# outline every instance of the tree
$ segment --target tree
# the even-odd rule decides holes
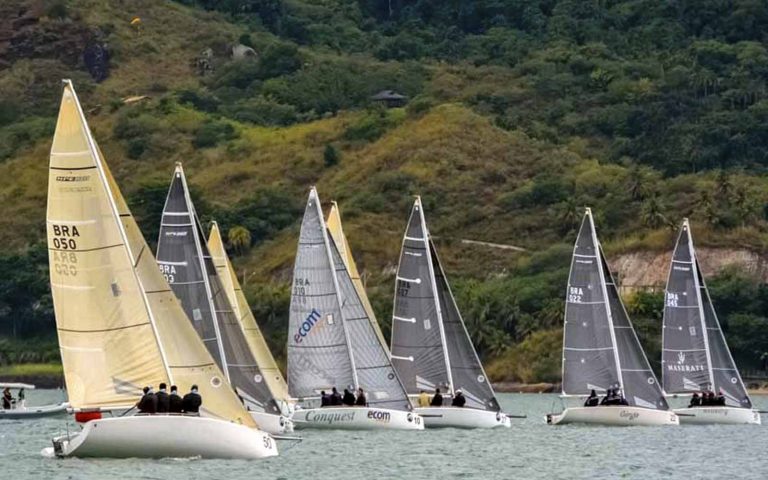
[[[239,254],[242,254],[250,248],[251,244],[251,234],[249,230],[241,226],[233,226],[228,232],[228,238],[230,246]]]
[[[328,143],[325,147],[323,155],[324,161],[326,167],[330,167],[335,165],[339,163],[340,158],[340,154],[336,148],[332,144]]]
[[[641,214],[641,219],[644,225],[654,229],[660,227],[670,222],[662,212],[662,206],[657,194],[654,194],[649,197],[643,202]]]

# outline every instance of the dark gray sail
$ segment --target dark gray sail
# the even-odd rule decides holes
[[[751,403],[724,338],[696,258],[689,225],[686,218],[683,223],[673,255],[665,296],[662,357],[663,383],[666,393],[690,393],[705,390],[723,391],[728,405],[751,408]]]
[[[342,303],[343,326],[347,329],[359,387],[363,388],[367,393],[368,406],[411,411],[412,407],[405,390],[391,362],[385,347],[378,336],[355,288],[348,270],[333,240],[329,235],[329,240]]]
[[[422,390],[433,391],[437,386],[446,392],[451,388],[451,382],[447,356],[443,346],[443,337],[442,326],[439,320],[438,303],[435,297],[436,289],[431,271],[426,225],[423,220],[420,201],[417,199],[412,209],[408,225],[404,236],[397,273],[392,325],[391,356],[394,365],[409,394],[417,394]]]
[[[619,359],[615,347],[614,335],[611,325],[610,310],[604,284],[601,260],[591,211],[587,208],[574,248],[566,296],[564,333],[562,386],[564,395],[588,395],[593,388],[599,392],[611,388],[618,388],[622,386],[618,367]]]
[[[429,243],[442,319],[454,390],[461,389],[467,400],[467,406],[492,411],[500,411],[501,409],[485,373],[459,311],[436,251],[434,244],[430,238]]]
[[[615,282],[607,264],[601,247],[599,247],[600,256],[608,299],[621,372],[621,377],[623,385],[623,394],[630,405],[649,408],[665,410],[669,408],[660,386],[644,352],[621,299]]]
[[[358,384],[344,326],[334,271],[334,266],[331,262],[328,239],[317,194],[314,187],[310,192],[302,222],[294,268],[289,321],[289,331],[287,347],[288,357],[288,387],[290,395],[298,398],[317,397],[322,389],[328,391],[333,387],[344,388]]]
[[[166,276],[173,291],[180,300],[185,311],[218,364],[226,374],[230,384],[249,408],[279,415],[280,410],[249,348],[244,334],[221,283],[207,247],[206,238],[191,202],[182,168],[177,164],[163,214],[158,245],[157,259],[160,269]],[[213,341],[204,335],[214,333]]]

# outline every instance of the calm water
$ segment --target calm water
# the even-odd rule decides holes
[[[262,461],[167,460],[90,460],[41,458],[39,451],[50,444],[50,437],[66,428],[66,417],[22,421],[0,420],[0,474],[3,478],[86,479],[134,478],[138,479],[241,478],[256,479],[325,479],[338,476],[346,480],[363,478],[468,479],[544,478],[548,479],[615,478],[765,478],[768,474],[768,426],[708,426],[611,428],[579,426],[550,427],[544,424],[543,415],[553,409],[560,410],[560,402],[556,395],[502,394],[500,400],[508,413],[527,413],[528,419],[514,420],[512,429],[486,431],[432,430],[421,432],[369,432],[301,431],[304,441],[293,448],[283,442],[280,457]],[[52,391],[28,391],[28,404],[43,404],[58,400],[60,393]],[[768,397],[755,397],[757,407],[768,410]]]

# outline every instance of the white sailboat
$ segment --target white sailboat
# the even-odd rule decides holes
[[[681,396],[685,398],[696,392],[712,391],[722,393],[726,404],[721,406],[712,405],[674,409],[680,416],[681,423],[761,424],[760,412],[755,410],[725,340],[704,279],[701,273],[693,242],[688,219],[684,219],[671,262],[665,296],[662,349],[662,380],[665,393],[674,397]]]
[[[224,376],[209,355],[160,272],[92,136],[71,82],[66,80],[50,157],[47,217],[47,233],[52,293],[65,380],[72,410],[91,416],[80,431],[55,438],[50,452],[63,457],[185,457],[257,459],[277,455],[275,440],[257,427],[225,380]],[[183,393],[196,383],[203,398],[201,416],[171,415],[141,415],[101,418],[101,413],[131,409],[141,397],[141,387],[162,382],[175,383]]]
[[[182,165],[176,164],[169,189],[160,226],[156,257],[158,265],[198,334],[225,375],[228,382],[244,402],[251,415],[260,427],[266,431],[277,434],[293,431],[290,417],[284,416],[259,364],[249,345],[238,316],[223,286],[224,280],[218,273],[208,248],[203,229],[193,204]]]
[[[69,406],[69,402],[62,402],[57,404],[43,405],[38,406],[32,405],[28,405],[24,397],[25,390],[34,390],[36,385],[21,383],[0,383],[0,391],[7,389],[11,391],[17,391],[17,397],[10,408],[0,408],[0,419],[19,419],[36,418],[59,415],[65,413]]]
[[[423,391],[431,393],[437,388],[450,397],[460,389],[467,402],[465,407],[439,406],[417,406],[416,411],[423,416],[427,427],[483,428],[510,427],[510,419],[501,409],[467,331],[446,278],[426,224],[421,199],[417,196],[403,240],[397,275],[392,326],[391,358],[410,395],[416,396]]]
[[[566,296],[563,355],[562,397],[585,398],[592,391],[602,394],[611,389],[618,389],[626,401],[626,405],[585,406],[569,407],[559,414],[546,415],[547,424],[590,423],[609,425],[679,425],[678,416],[670,410],[636,335],[622,302],[597,238],[591,210],[587,208],[574,248]]]
[[[326,228],[316,190],[311,188],[302,223],[294,270],[289,323],[288,352],[288,392],[299,402],[293,417],[298,428],[358,429],[387,429],[420,430],[424,428],[422,418],[413,411],[405,391],[376,332],[373,327],[336,245]],[[334,387],[356,391],[360,387],[364,388],[367,398],[367,406],[320,406],[319,396],[323,390],[329,394]]]

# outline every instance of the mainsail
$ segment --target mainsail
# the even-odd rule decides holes
[[[255,424],[223,380],[223,374],[214,363],[185,317],[184,313],[156,266],[155,262],[91,134],[71,82],[66,80],[50,157],[47,224],[51,285],[64,373],[71,405],[75,408],[118,408],[132,405],[140,398],[142,386],[163,382],[176,383],[183,392],[196,383],[204,399],[204,410],[208,414],[254,427]]]
[[[563,355],[563,394],[568,395],[588,395],[592,389],[600,392],[619,387],[630,405],[657,409],[669,409],[644,353],[624,307],[597,238],[591,211],[587,208],[574,248],[566,298]]]
[[[229,301],[245,335],[246,340],[274,398],[287,401],[289,397],[285,380],[272,354],[248,304],[233,267],[227,255],[217,223],[213,221],[208,240],[208,248],[219,278]]]
[[[317,192],[312,188],[302,224],[295,268],[291,305],[288,350],[289,391],[296,397],[314,397],[322,389],[329,390],[334,386],[342,388],[365,388],[369,405],[410,411],[411,406],[406,393],[390,361],[385,346],[377,335],[335,242],[329,236],[324,223]]]
[[[407,391],[412,394],[441,387],[450,393],[461,389],[470,407],[498,411],[500,407],[470,338],[460,314],[426,225],[421,200],[417,196],[404,238],[397,275],[392,333],[392,358],[399,374],[406,386]]]
[[[190,197],[182,166],[177,163],[163,213],[157,249],[157,259],[159,270],[166,278],[196,330],[220,368],[225,372],[228,381],[249,408],[277,414],[280,410],[249,347],[237,316],[234,312],[211,259],[202,229]]]
[[[684,219],[673,255],[665,295],[662,360],[662,377],[665,392],[669,394],[698,392],[705,390],[722,391],[728,405],[751,408],[752,404],[725,340],[712,304],[709,293],[701,273],[694,248],[688,220]]]
[[[332,207],[328,215],[327,223],[327,227],[333,241],[337,247],[348,271],[352,281],[368,316],[370,318],[372,326],[382,345],[386,345],[386,341],[379,325],[376,319],[375,314],[367,296],[364,285],[357,267],[346,237],[343,230],[338,206],[336,202],[332,202]]]

